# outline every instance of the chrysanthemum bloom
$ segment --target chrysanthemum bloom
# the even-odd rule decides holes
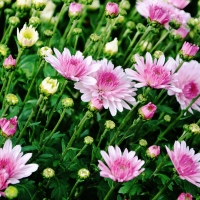
[[[11,106],[13,106],[17,104],[18,104],[19,101],[17,96],[13,94],[10,94],[10,93],[6,95],[5,100],[6,98],[6,103]]]
[[[7,69],[11,69],[15,68],[16,64],[16,59],[13,59],[12,55],[9,55],[8,58],[5,59],[3,63],[4,68]]]
[[[157,107],[153,104],[150,102],[149,103],[143,106],[138,110],[140,111],[138,111],[142,118],[146,120],[150,120],[154,115],[154,114],[156,111]]]
[[[155,158],[160,155],[160,146],[154,145],[153,145],[149,147],[146,152],[148,157],[153,158]]]
[[[37,41],[39,38],[38,32],[32,27],[32,26],[31,24],[28,28],[25,23],[23,27],[19,32],[19,30],[17,27],[17,35],[18,41],[21,46],[27,48],[25,47],[30,47],[34,45]]]
[[[176,40],[177,37],[177,39],[181,38],[179,39],[184,39],[188,34],[190,32],[190,28],[187,26],[182,26],[178,29],[173,31],[172,33],[174,36]]]
[[[178,197],[178,199],[176,200],[192,200],[193,196],[189,193],[181,193]]]
[[[118,16],[119,12],[119,8],[118,4],[117,4],[113,2],[108,2],[106,5],[105,12],[106,10],[106,16],[111,17],[109,18],[114,18]]]
[[[131,69],[127,69],[125,70],[132,80],[140,82],[140,83],[135,84],[135,87],[139,88],[141,87],[148,86],[157,89],[163,89],[172,90],[178,92],[180,92],[180,90],[176,88],[177,87],[170,85],[174,82],[176,82],[176,74],[173,74],[177,66],[176,62],[173,58],[169,58],[167,62],[165,64],[165,56],[161,55],[158,60],[156,59],[153,60],[151,54],[147,52],[146,55],[146,61],[144,61],[144,57],[142,57],[136,54],[135,57],[136,62],[135,67],[136,71],[135,71]]]
[[[21,10],[27,10],[31,8],[31,0],[17,0],[16,3],[16,7]]]
[[[44,9],[47,3],[47,0],[32,0],[32,4],[35,9],[40,11]]]
[[[102,101],[103,101],[103,107],[106,109],[110,108],[109,109],[112,116],[115,116],[118,109],[121,113],[123,110],[123,108],[130,109],[130,106],[125,102],[127,102],[133,105],[136,103],[135,98],[132,97],[136,95],[135,90],[136,92],[136,88],[133,88],[134,85],[123,70],[121,66],[114,68],[114,66],[109,60],[109,63],[106,59],[102,59],[104,60],[99,61],[100,66],[101,66],[98,71],[97,71],[90,75],[96,80],[96,84],[94,85],[87,85],[82,82],[75,83],[75,88],[79,90],[83,94],[81,97],[82,101],[87,102],[91,101],[94,98],[96,98]]]
[[[98,160],[99,164],[98,163],[98,167],[101,171],[100,172],[100,176],[114,180],[112,181],[121,182],[125,182],[133,179],[139,175],[140,173],[144,171],[144,168],[140,168],[144,165],[145,161],[141,160],[137,158],[139,157],[135,156],[135,151],[130,151],[129,153],[127,149],[126,148],[122,154],[120,147],[116,146],[115,149],[113,146],[109,146],[108,149],[108,155],[105,151],[101,151],[101,154],[105,161],[107,165],[105,165],[102,161]]]
[[[80,51],[77,51],[75,55],[71,55],[70,51],[69,51],[66,47],[62,53],[62,55],[55,47],[54,50],[56,57],[50,54],[46,57],[45,58],[46,61],[51,64],[52,67],[59,73],[64,77],[67,79],[75,81],[81,81],[85,84],[87,84],[92,85],[96,83],[95,79],[89,76],[91,73],[96,71],[99,69],[99,65],[94,63],[91,56],[86,57],[85,59],[84,57]]]
[[[14,117],[9,119],[9,120],[5,118],[1,118],[0,121],[0,126],[2,135],[6,137],[12,136],[16,133],[18,121],[17,120],[17,116]]]
[[[199,49],[199,47],[194,44],[192,44],[188,42],[184,42],[184,43],[180,51],[181,58],[183,58],[185,60],[191,60],[197,53]]]
[[[28,153],[24,155],[21,151],[21,145],[16,145],[13,149],[12,147],[12,143],[10,139],[8,139],[5,143],[3,148],[0,148],[0,191],[1,191],[6,188],[9,184],[15,184],[19,183],[19,179],[30,176],[30,175],[38,169],[38,165],[36,164],[27,164],[26,166],[27,161],[31,158],[32,154],[33,153]]]
[[[82,12],[82,5],[78,3],[74,2],[72,2],[69,6],[69,12],[68,10],[69,16],[69,17],[74,19],[75,18],[81,17],[80,16]]]
[[[174,151],[170,151],[168,147],[166,147],[167,152],[177,172],[179,176],[182,180],[186,180],[195,185],[199,187],[200,187],[200,153],[195,154],[195,151],[187,146],[185,141],[183,141],[180,143],[179,141],[175,141],[174,146]]]
[[[189,62],[184,62],[180,69],[178,70],[177,75],[177,82],[175,82],[173,83],[174,87],[179,88],[182,92],[176,93],[178,92],[172,91],[168,91],[168,94],[171,95],[175,95],[176,98],[180,105],[182,110],[186,109],[187,107],[194,98],[197,97],[198,94],[200,94],[200,64],[196,61],[193,60]],[[190,109],[189,107],[189,112],[193,113],[192,110],[193,109],[199,111],[200,111],[200,107],[199,109],[200,103],[200,98],[198,98],[192,105]]]
[[[104,53],[109,56],[111,56],[115,55],[118,51],[118,41],[116,37],[113,41],[106,43],[104,49]]]
[[[176,7],[180,9],[184,9],[190,2],[190,0],[168,0],[168,3],[170,3],[174,5]]]

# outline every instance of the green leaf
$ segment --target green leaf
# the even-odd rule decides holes
[[[52,157],[52,154],[43,154],[39,156],[40,160],[42,158],[48,158]]]
[[[22,147],[22,149],[23,152],[29,151],[38,150],[38,147],[36,146],[26,146]]]
[[[142,189],[141,185],[137,184],[135,184],[131,189],[129,193],[129,196],[134,196],[135,194],[139,195],[142,191]]]
[[[157,174],[157,175],[161,181],[163,185],[170,179],[169,177],[163,174]]]
[[[123,185],[118,192],[119,193],[123,194],[127,194],[129,190],[130,190],[133,185],[132,181],[129,181],[123,184]]]
[[[162,105],[157,105],[157,110],[162,111],[160,112],[165,112],[167,114],[175,114],[177,113],[173,111],[171,107],[166,106]]]

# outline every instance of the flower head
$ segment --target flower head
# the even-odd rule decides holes
[[[103,107],[103,101],[102,100],[95,97],[96,98],[91,99],[90,103],[89,101],[89,106],[88,106],[90,111],[100,111]]]
[[[113,41],[106,43],[104,50],[104,53],[109,56],[111,56],[115,55],[118,51],[118,41],[116,37]]]
[[[173,90],[177,92],[180,92],[180,90],[173,86],[171,86],[172,83],[176,81],[176,75],[172,73],[174,72],[177,66],[176,62],[173,58],[169,58],[167,62],[165,64],[165,56],[161,55],[158,60],[156,59],[153,60],[151,54],[147,52],[146,55],[146,62],[144,61],[144,57],[142,57],[136,54],[135,57],[136,62],[135,67],[136,71],[135,71],[131,69],[126,69],[126,73],[129,75],[132,80],[140,82],[140,83],[135,84],[135,87],[141,88],[140,87],[148,86],[157,89],[164,89]]]
[[[21,10],[27,10],[31,8],[31,0],[17,0],[16,3],[16,7]]]
[[[4,68],[7,69],[11,69],[15,68],[16,64],[16,59],[13,58],[12,55],[9,55],[8,58],[5,59],[3,63]]]
[[[38,165],[36,164],[26,164],[31,157],[33,153],[28,153],[24,155],[21,151],[21,145],[16,145],[13,149],[12,147],[12,143],[10,139],[7,139],[3,147],[4,148],[0,148],[0,178],[1,182],[0,183],[0,191],[1,191],[6,188],[10,184],[14,184],[19,183],[19,179],[30,176],[30,175],[38,169]]]
[[[176,200],[192,200],[193,196],[189,193],[181,193],[178,197],[178,199]]]
[[[12,136],[16,133],[18,121],[17,120],[17,116],[14,117],[9,119],[9,120],[5,118],[1,118],[0,121],[0,126],[2,135],[6,137]]]
[[[5,191],[4,193],[6,198],[11,199],[13,199],[17,197],[18,195],[18,189],[16,187],[12,186],[8,186]]]
[[[78,171],[78,176],[79,178],[85,180],[83,179],[87,179],[90,175],[90,173],[88,169],[83,168]]]
[[[38,32],[32,27],[32,26],[31,24],[28,28],[25,23],[23,27],[19,32],[19,30],[17,27],[17,35],[18,41],[21,46],[27,48],[25,47],[30,47],[34,45],[37,41],[39,38]]]
[[[168,2],[169,3],[170,3],[176,7],[180,9],[184,9],[190,2],[190,0],[167,0]]]
[[[150,102],[149,103],[143,106],[139,109],[139,113],[142,117],[142,118],[146,120],[150,120],[154,115],[154,114],[156,111],[157,107],[153,104]]]
[[[92,85],[96,83],[95,79],[89,76],[92,72],[97,71],[99,67],[100,66],[93,61],[91,56],[84,58],[81,52],[77,51],[75,55],[71,55],[70,51],[69,51],[66,47],[62,53],[62,55],[55,47],[54,50],[56,57],[50,54],[46,57],[45,56],[45,60],[51,64],[53,68],[57,70],[61,75],[67,79],[75,81],[81,81],[85,84],[89,84]]]
[[[187,36],[190,31],[189,27],[187,26],[182,26],[178,29],[173,31],[172,34],[173,34],[175,38],[182,39],[183,39]]]
[[[101,66],[98,71],[95,72],[90,75],[96,80],[96,84],[94,85],[87,85],[82,82],[75,83],[75,88],[79,90],[84,94],[80,97],[84,102],[88,102],[92,100],[93,98],[97,98],[103,102],[103,107],[106,109],[110,108],[109,109],[111,113],[111,115],[115,116],[118,109],[121,113],[123,111],[123,107],[127,109],[130,109],[129,105],[125,102],[127,102],[133,105],[135,104],[135,99],[132,97],[136,95],[135,92],[133,92],[137,89],[132,87],[135,85],[128,79],[126,74],[123,70],[121,66],[114,68],[114,66],[109,60],[109,62],[105,59],[102,60],[98,62]]]
[[[136,177],[142,172],[144,171],[144,168],[140,168],[144,165],[144,161],[140,160],[139,160],[137,156],[135,156],[135,152],[133,151],[128,152],[126,148],[122,154],[120,147],[116,146],[115,149],[113,146],[109,146],[108,149],[108,155],[105,151],[101,151],[101,154],[105,161],[107,165],[106,165],[101,161],[99,160],[98,168],[102,171],[100,171],[100,176],[114,180],[112,181],[121,182],[125,182],[131,180]]]
[[[146,152],[148,157],[153,158],[154,158],[160,155],[160,147],[161,146],[153,145],[149,147]]]
[[[168,89],[168,94],[171,95],[175,95],[176,98],[180,105],[182,110],[186,109],[192,100],[200,94],[200,69],[199,71],[200,66],[198,62],[193,60],[189,62],[184,62],[180,69],[178,70],[177,75],[177,82],[175,82],[173,83],[174,87],[178,88],[182,91],[181,92],[169,91]],[[189,112],[193,113],[192,110],[193,109],[199,111],[200,111],[200,107],[199,109],[200,103],[200,98],[198,98],[192,105],[189,109]]]
[[[200,153],[195,154],[195,151],[187,146],[185,141],[183,141],[180,143],[179,141],[175,141],[174,146],[174,151],[170,151],[168,147],[166,147],[167,152],[178,174],[181,179],[186,180],[195,185],[199,187],[200,187]]]
[[[188,42],[184,42],[183,46],[182,47],[180,52],[181,56],[184,60],[191,60],[197,53],[199,49],[199,47],[194,44],[192,44]]]
[[[114,18],[118,16],[119,12],[119,8],[118,4],[117,4],[113,2],[108,2],[106,5],[105,12],[106,10],[106,16],[111,17],[109,18]]]
[[[49,179],[55,176],[55,171],[51,168],[47,168],[43,170],[42,174],[44,178],[48,178]]]
[[[79,18],[82,12],[82,5],[78,3],[74,2],[72,2],[69,7],[69,17],[75,19],[75,18]]]
[[[8,105],[13,106],[17,104],[18,104],[19,101],[17,96],[13,94],[9,94],[11,93],[7,94],[5,98]]]

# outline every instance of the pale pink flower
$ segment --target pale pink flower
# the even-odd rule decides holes
[[[161,146],[153,145],[149,147],[146,152],[148,157],[153,158],[154,158],[160,155],[160,147]]]
[[[176,200],[192,200],[193,196],[189,193],[181,193],[178,197],[178,199]]]
[[[200,153],[195,154],[195,152],[193,148],[191,149],[187,146],[185,141],[183,141],[180,143],[179,141],[175,141],[174,146],[174,151],[170,151],[168,147],[166,147],[167,152],[179,176],[182,180],[186,180],[195,185],[199,187],[200,187]]]
[[[176,82],[176,74],[173,74],[177,66],[176,62],[171,56],[165,64],[165,56],[161,55],[158,60],[152,58],[151,54],[147,52],[145,58],[147,60],[144,60],[144,57],[142,57],[136,54],[135,57],[136,62],[135,66],[135,70],[129,69],[125,69],[126,72],[132,80],[140,82],[140,83],[135,84],[135,87],[139,88],[141,87],[148,86],[157,89],[163,89],[172,90],[178,92],[180,92],[180,90],[176,88],[177,87],[170,85],[175,82]]]
[[[117,110],[121,112],[123,111],[123,108],[130,109],[130,107],[126,102],[131,103],[129,104],[135,105],[136,102],[134,96],[137,94],[133,91],[136,91],[136,88],[133,87],[134,85],[128,77],[124,71],[121,66],[114,68],[114,66],[109,60],[109,62],[105,59],[102,60],[97,62],[101,65],[98,71],[97,71],[90,75],[96,80],[96,84],[94,85],[87,85],[83,82],[82,81],[77,83],[75,83],[75,88],[79,90],[83,94],[81,97],[82,101],[87,102],[91,101],[94,98],[96,98],[102,101],[103,101],[103,106],[106,110],[107,109],[109,108],[111,115],[115,116],[117,112]]]
[[[118,16],[119,12],[119,8],[118,4],[117,4],[113,2],[108,2],[106,5],[105,12],[106,10],[106,16],[110,16],[111,18],[116,17]]]
[[[185,41],[181,49],[181,53],[182,55],[187,57],[192,58],[196,55],[199,49],[199,47],[197,45],[193,44],[190,43]]]
[[[8,55],[10,56],[4,60],[3,65],[6,69],[15,68],[16,64],[16,59],[13,59],[12,55]]]
[[[74,2],[72,2],[71,4],[70,2],[69,9],[68,13],[69,11],[69,16],[71,17],[75,17],[80,15],[82,12],[82,5],[78,3]]]
[[[21,151],[21,145],[16,145],[13,149],[12,147],[12,143],[10,139],[7,139],[2,149],[1,147],[0,149],[0,191],[1,191],[6,188],[9,184],[15,184],[19,183],[19,179],[21,179],[29,176],[38,169],[38,165],[36,164],[26,164],[31,157],[33,153],[28,153],[24,155]]]
[[[139,112],[139,113],[142,117],[142,118],[146,120],[150,120],[154,115],[154,114],[156,111],[157,107],[153,104],[150,102],[149,103],[141,107],[138,112]]]
[[[18,121],[17,120],[17,116],[14,117],[9,119],[9,120],[5,118],[1,118],[0,121],[0,126],[2,134],[7,137],[12,136],[16,133]]]
[[[176,36],[178,36],[183,39],[187,36],[190,31],[190,28],[187,26],[182,25],[179,29],[173,31],[172,34]]]
[[[139,175],[140,173],[144,171],[144,168],[140,168],[144,165],[145,161],[141,160],[137,158],[139,157],[135,156],[135,151],[130,151],[129,153],[127,149],[126,148],[122,154],[120,147],[116,146],[115,149],[113,146],[109,146],[108,149],[108,154],[104,151],[100,152],[105,161],[107,165],[105,165],[102,161],[98,160],[99,164],[98,163],[98,167],[101,171],[100,172],[100,176],[114,180],[112,181],[121,182],[125,182],[131,180]]]
[[[89,106],[91,109],[98,110],[98,111],[102,109],[103,107],[103,101],[102,100],[95,97],[96,98],[94,98],[90,101]]]
[[[190,0],[168,0],[168,3],[170,3],[176,7],[180,9],[184,9],[190,2]]]
[[[50,63],[53,68],[64,77],[67,79],[75,81],[81,81],[85,84],[87,84],[92,85],[96,83],[95,79],[89,76],[91,73],[97,71],[99,67],[100,66],[93,61],[91,55],[86,58],[84,58],[84,57],[80,51],[77,51],[75,55],[71,55],[70,51],[66,48],[65,47],[62,53],[62,54],[55,48],[54,47],[54,51],[56,55],[56,56],[49,54],[48,55],[45,59],[48,63]]]
[[[177,75],[177,82],[175,82],[173,83],[174,87],[179,88],[182,92],[176,93],[178,92],[172,91],[168,91],[168,95],[175,95],[176,98],[180,105],[182,110],[186,109],[187,107],[194,98],[197,97],[198,94],[200,94],[200,64],[196,61],[193,60],[189,62],[184,62],[180,69],[178,70]],[[198,98],[192,105],[189,109],[189,112],[193,113],[192,110],[193,109],[199,111],[200,111],[200,107],[199,109],[200,103],[200,98]]]

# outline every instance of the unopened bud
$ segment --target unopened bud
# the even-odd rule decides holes
[[[139,23],[136,25],[136,27],[137,31],[141,33],[144,33],[146,29],[146,28],[143,24]]]
[[[108,119],[105,123],[105,128],[109,130],[111,130],[115,128],[115,123],[113,121],[109,120]]]
[[[13,58],[12,55],[9,55],[8,58],[5,59],[3,63],[3,67],[8,70],[13,69],[15,69],[16,63],[16,59]]]
[[[88,105],[88,109],[93,112],[98,111],[100,111],[103,107],[103,101],[102,100],[97,98],[93,98],[89,103]]]
[[[143,147],[147,146],[148,143],[147,142],[145,139],[141,139],[139,142],[139,145]]]
[[[99,40],[100,38],[101,37],[96,34],[94,33],[90,35],[90,39],[94,42],[100,41]]]
[[[38,40],[35,44],[36,47],[40,48],[44,46],[44,42],[40,40]]]
[[[18,195],[18,189],[16,187],[12,186],[8,186],[4,192],[6,198],[11,199],[13,199],[17,197]]]
[[[129,21],[126,23],[126,27],[131,30],[134,30],[136,27],[135,23],[133,21]]]
[[[17,104],[18,104],[19,101],[16,95],[12,94],[7,94],[6,97],[6,101],[8,105],[13,106]]]
[[[92,137],[88,136],[87,135],[84,139],[84,143],[88,145],[91,145],[93,143],[94,139]]]
[[[16,6],[18,10],[22,11],[26,11],[30,9],[31,7],[31,0],[17,0],[16,2]]]
[[[94,11],[100,8],[100,1],[98,0],[93,0],[93,1],[91,5],[88,5],[88,9]]]
[[[73,19],[79,19],[82,13],[82,5],[78,3],[74,2],[70,4],[68,13],[70,18]]]
[[[127,11],[125,9],[121,8],[119,8],[119,14],[122,16],[126,16],[127,15]]]
[[[150,102],[149,103],[141,107],[138,112],[139,112],[140,116],[145,120],[149,120],[153,118],[151,117],[153,117],[155,112],[156,112],[157,107],[153,104]]]
[[[164,118],[164,119],[166,122],[170,122],[171,121],[171,117],[169,115],[165,115]]]
[[[189,130],[194,134],[200,134],[200,127],[196,124],[194,123],[189,125]]]
[[[67,98],[62,99],[61,103],[64,108],[70,108],[74,106],[74,102],[72,98],[65,97]]]
[[[4,1],[2,0],[0,0],[0,11],[4,6]]]
[[[51,38],[53,35],[53,31],[49,30],[46,30],[43,32],[45,36]]]
[[[9,52],[9,47],[8,49],[7,45],[3,44],[0,44],[0,55],[3,55],[1,56],[6,57],[7,56]]]
[[[125,19],[124,16],[120,14],[117,18],[116,21],[116,25],[124,24],[123,23]]]
[[[36,27],[41,24],[41,19],[37,17],[31,17],[29,20],[29,25],[33,25],[31,26]]]
[[[159,50],[156,50],[153,55],[155,58],[159,59],[160,57],[161,56],[165,54],[161,51]]]
[[[44,178],[49,178],[47,179],[54,177],[55,175],[55,171],[51,168],[47,168],[43,170],[42,175]]]
[[[84,168],[83,168],[79,170],[78,173],[78,177],[81,179],[87,179],[90,175],[90,174],[89,170],[88,170]]]
[[[46,46],[41,48],[38,50],[38,52],[39,56],[44,57],[45,57],[49,54],[53,54],[53,52],[51,48]]]
[[[5,8],[7,9],[4,9],[4,13],[7,15],[13,15],[14,13],[15,12],[11,9],[9,8]]]
[[[106,15],[106,17],[112,18],[116,18],[118,16],[119,12],[119,8],[118,4],[117,4],[113,2],[108,2],[106,5],[105,11]]]
[[[47,0],[32,0],[32,5],[34,9],[41,11],[44,9],[47,3]]]
[[[74,34],[78,35],[82,33],[82,29],[80,28],[74,28],[73,31]]]
[[[129,1],[127,0],[123,0],[125,1],[121,1],[120,6],[122,8],[126,10],[129,10],[131,7],[131,5]]]
[[[9,19],[9,24],[13,26],[13,27],[17,27],[20,22],[20,19],[19,18],[15,16],[11,16]]]
[[[146,152],[147,156],[151,158],[155,158],[159,156],[157,155],[160,155],[160,146],[154,145],[153,145],[149,147]]]
[[[137,97],[138,101],[142,103],[146,103],[147,99],[148,98],[144,98],[146,97],[141,94],[140,93]]]
[[[118,41],[116,37],[113,41],[106,43],[104,50],[104,53],[109,56],[113,56],[117,54],[118,50]]]

